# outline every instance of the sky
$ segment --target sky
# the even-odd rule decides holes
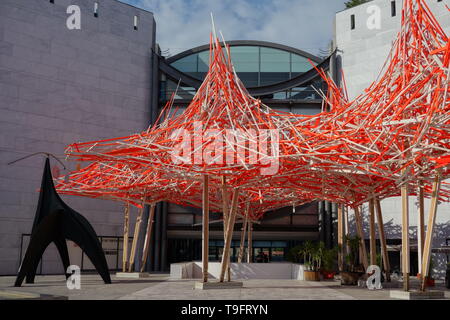
[[[211,12],[213,15],[217,32],[221,31],[226,40],[257,40],[274,42],[294,47],[315,54],[319,54],[321,49],[327,49],[332,38],[335,13],[344,9],[344,0],[120,0],[120,1],[145,9],[154,13],[157,31],[157,41],[160,45],[162,51],[167,51],[172,55],[191,48],[208,43],[211,29]]]

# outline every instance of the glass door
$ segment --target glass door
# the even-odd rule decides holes
[[[254,248],[254,254],[253,258],[254,262],[259,263],[265,263],[269,262],[270,258],[270,248]]]

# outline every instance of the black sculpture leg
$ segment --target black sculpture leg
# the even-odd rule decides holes
[[[68,253],[67,244],[63,236],[61,235],[60,235],[53,239],[53,241],[56,246],[62,261],[64,272],[66,279],[70,276],[66,271],[70,264],[69,254]],[[40,260],[38,260],[34,266],[30,268],[30,269],[26,276],[26,283],[29,284],[35,283],[34,282],[37,268]],[[60,229],[61,231],[61,226],[60,222],[58,222],[59,224],[56,228],[55,233],[57,233]],[[60,215],[63,212],[59,212]]]
[[[109,270],[103,250],[96,234],[89,222],[81,215],[73,211],[72,211],[70,216],[66,215],[64,218],[64,234],[66,238],[73,241],[81,248],[88,257],[102,278],[105,283],[110,284],[111,280]]]
[[[25,277],[33,282],[37,267],[45,250],[55,237],[55,230],[57,230],[57,226],[60,221],[57,214],[55,213],[46,216],[35,230],[31,237],[27,250],[19,270],[19,272],[15,282],[15,287],[20,287]]]
[[[70,260],[68,252],[67,243],[64,237],[62,235],[57,238],[54,242],[57,248],[62,261],[63,266],[64,270],[64,273],[67,280],[70,276],[71,275],[67,273],[67,270],[70,265]]]
[[[56,192],[53,181],[50,168],[49,160],[47,157],[44,170],[38,206],[33,226],[32,235],[28,248],[20,268],[16,279],[15,286],[21,286],[25,276],[28,283],[34,282],[36,271],[43,254],[48,245],[53,241],[56,245],[62,260],[66,277],[70,276],[65,272],[70,264],[67,246],[65,239],[74,241],[87,255],[101,276],[105,283],[111,283],[109,271],[105,256],[102,247],[94,230],[90,224],[85,218],[65,204]]]

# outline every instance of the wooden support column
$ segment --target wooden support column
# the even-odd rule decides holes
[[[224,246],[221,265],[221,270],[219,280],[221,282],[223,282],[225,277],[225,273],[228,267],[230,254],[230,250],[233,232],[235,222],[235,218],[237,213],[237,209],[239,193],[239,188],[235,188],[233,192],[232,203],[231,211],[230,211],[228,224],[227,225],[226,240]]]
[[[252,225],[252,221],[248,221],[248,239],[247,259],[247,263],[253,263],[253,255],[252,238],[252,233],[253,229]]]
[[[376,255],[377,257],[376,250],[376,241],[375,220],[375,205],[374,200],[373,198],[369,200],[369,221],[370,241],[370,264],[372,265],[376,265]]]
[[[123,242],[123,252],[122,263],[123,261],[122,270],[123,272],[127,272],[128,268],[128,252],[129,232],[129,205],[127,202],[124,207],[124,215]]]
[[[406,184],[401,187],[402,207],[402,254],[401,265],[403,276],[403,287],[404,291],[409,291],[410,286],[409,285],[410,261],[410,252],[409,229],[409,213],[408,192],[408,188]]]
[[[134,271],[135,257],[137,246],[138,241],[140,233],[142,218],[144,208],[144,204],[141,206],[143,207],[138,209],[138,214],[136,218],[133,240],[132,245],[130,257],[129,267],[128,272],[133,272]]]
[[[202,264],[203,282],[208,282],[208,269],[209,247],[209,189],[209,179],[208,175],[203,175],[203,182],[202,205],[202,209],[203,213],[202,220]]]
[[[222,176],[222,199],[223,213],[223,217],[224,237],[224,241],[226,237],[226,234],[228,218],[229,209],[228,202],[229,200],[227,187],[226,182],[226,177]]]
[[[348,236],[350,231],[349,230],[348,211],[348,207],[346,206],[344,206],[344,233],[347,238]],[[345,241],[345,250],[348,254],[350,251],[350,249],[347,241]]]
[[[361,214],[359,209],[356,205],[356,207],[354,207],[355,218],[357,233],[360,238],[360,251],[362,263],[365,269],[366,271],[368,267],[368,261],[367,252],[365,244],[365,239],[363,227]]]
[[[222,175],[221,179],[222,185],[222,196],[223,216],[223,224],[224,242],[224,244],[226,239],[227,233],[227,227],[229,220],[229,204],[228,206],[229,199],[227,187],[226,182],[226,177]],[[231,282],[231,274],[229,261],[228,260],[227,276],[227,280]]]
[[[248,203],[246,209],[243,226],[242,227],[240,242],[240,247],[238,257],[238,263],[242,263],[242,260],[244,253],[245,238],[247,226],[249,211],[250,203]]]
[[[422,182],[420,180],[419,185],[418,197],[419,202],[417,228],[417,233],[418,255],[418,273],[422,275],[423,255],[425,236],[425,232],[424,215],[425,217],[424,210],[425,212],[424,203],[424,194]]]
[[[338,241],[338,267],[340,272],[343,271],[344,255],[344,231],[345,233],[344,226],[344,206],[340,204],[341,205],[338,205]]]
[[[389,282],[391,281],[390,274],[390,267],[389,256],[388,256],[386,240],[382,215],[380,200],[378,198],[375,200],[376,210],[377,220],[378,230],[380,241],[381,249],[383,264],[386,275],[386,281]]]
[[[422,273],[422,277],[421,290],[425,292],[426,283],[426,279],[429,272],[431,255],[432,247],[433,234],[435,223],[438,204],[438,200],[441,183],[441,180],[439,174],[437,174],[433,183],[432,191],[430,212],[429,213],[427,226],[426,235],[424,246],[423,260]]]
[[[141,265],[140,272],[144,272],[145,270],[145,266],[147,262],[149,250],[153,224],[156,203],[152,203],[150,207],[148,220],[147,224],[147,228],[145,236]]]

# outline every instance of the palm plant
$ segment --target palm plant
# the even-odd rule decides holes
[[[332,271],[334,267],[334,264],[337,258],[338,250],[339,247],[334,247],[334,248],[326,250],[323,253],[323,266],[326,272],[327,271]]]
[[[312,242],[308,240],[303,243],[301,253],[302,251],[305,266],[309,267],[310,269],[312,266],[312,254],[314,247],[313,243]]]

